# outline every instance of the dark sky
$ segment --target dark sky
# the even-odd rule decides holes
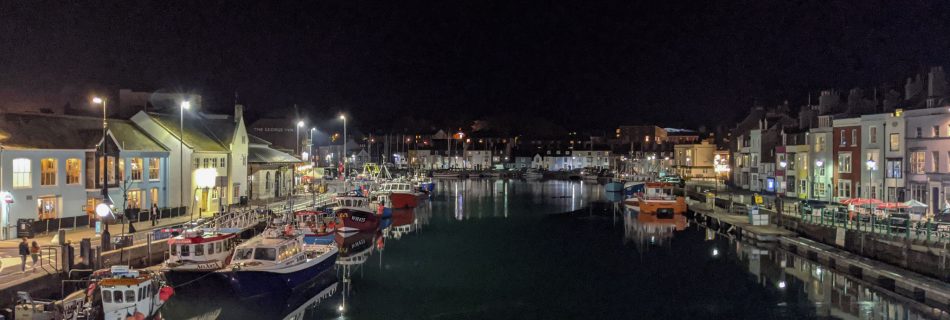
[[[821,88],[903,84],[905,78],[932,64],[946,65],[950,54],[950,6],[947,1],[663,1],[647,2],[625,1],[347,1],[261,1],[257,3],[233,1],[73,1],[53,2],[7,1],[0,4],[0,86],[7,90],[54,91],[69,85],[94,83],[145,90],[195,90],[216,106],[229,107],[234,90],[256,115],[300,104],[316,117],[346,110],[363,126],[387,127],[393,119],[408,116],[452,123],[487,117],[519,118],[527,126],[538,116],[570,129],[608,128],[618,124],[657,123],[668,126],[694,126],[730,122],[750,108],[754,97],[769,103],[789,99],[796,107]]]

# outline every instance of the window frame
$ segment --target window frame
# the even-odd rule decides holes
[[[161,164],[160,158],[154,157],[150,157],[148,163],[148,181],[161,181],[160,172],[160,162]]]
[[[16,158],[12,160],[12,185],[14,189],[32,188],[32,160],[28,158]]]
[[[58,164],[58,159],[50,157],[40,159],[40,187],[52,187],[57,186]]]
[[[81,158],[67,158],[65,162],[66,185],[74,185],[81,184],[83,180],[82,175],[83,167]],[[71,162],[75,164],[75,172],[71,172],[70,168],[71,166],[70,164]],[[74,175],[70,173],[76,173]],[[75,180],[72,183],[71,180]]]

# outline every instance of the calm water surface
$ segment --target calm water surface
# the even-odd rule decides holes
[[[252,301],[238,301],[215,289],[224,285],[209,281],[183,291],[171,300],[162,313],[168,319],[731,319],[926,319],[947,318],[947,313],[867,287],[864,283],[833,272],[782,250],[756,247],[729,239],[683,218],[663,221],[628,213],[600,185],[565,181],[529,182],[513,180],[441,180],[433,199],[413,212],[396,212],[388,229],[381,232],[356,235],[343,241],[337,268],[326,273],[305,288]]]

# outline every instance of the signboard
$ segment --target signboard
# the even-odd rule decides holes
[[[17,219],[17,229],[16,233],[18,238],[34,238],[34,232],[32,227],[33,219]]]
[[[755,204],[760,205],[764,204],[763,203],[763,199],[761,195],[757,194],[754,195],[754,200]]]

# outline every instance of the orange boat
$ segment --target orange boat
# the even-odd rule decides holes
[[[657,215],[667,217],[684,214],[687,209],[684,197],[674,195],[673,190],[673,184],[661,182],[650,182],[645,184],[644,188],[644,192],[637,194],[632,198],[624,201],[624,203],[638,213]]]

